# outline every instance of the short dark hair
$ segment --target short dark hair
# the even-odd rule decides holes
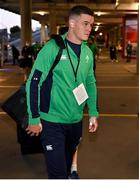
[[[81,5],[77,5],[77,6],[72,7],[70,11],[69,12],[69,17],[75,15],[87,14],[91,16],[94,16],[94,14],[92,10],[86,6]]]

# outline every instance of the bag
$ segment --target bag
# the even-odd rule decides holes
[[[18,60],[19,66],[20,68],[24,68],[29,67],[31,68],[33,64],[32,59],[33,58],[21,58]]]
[[[25,85],[22,85],[19,89],[6,100],[1,106],[2,109],[11,117],[15,120],[17,124],[19,124],[24,130],[27,127],[28,123],[28,114],[27,109],[26,94]],[[54,35],[53,38],[54,39],[56,43],[60,48],[53,64],[49,72],[50,74],[60,60],[62,53],[62,52],[65,47],[65,45],[61,36],[57,35]]]
[[[19,144],[20,142],[20,146],[21,154],[23,155],[28,154],[41,153],[43,152],[43,148],[40,140],[40,133],[39,136],[31,136],[28,134],[27,134],[26,130],[24,130],[20,125],[18,126],[17,124],[17,139]]]
[[[11,117],[15,120],[17,124],[21,126],[22,128],[26,128],[28,124],[28,120],[27,105],[26,98],[25,85],[22,85],[15,93],[10,96],[7,100],[2,103],[1,108]]]

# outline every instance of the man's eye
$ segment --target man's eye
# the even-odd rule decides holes
[[[85,21],[84,25],[87,26],[90,24],[86,22]]]
[[[84,22],[84,26],[90,26],[92,29],[93,25],[94,24],[90,24],[89,22]]]

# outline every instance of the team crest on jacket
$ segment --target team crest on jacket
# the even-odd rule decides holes
[[[66,55],[63,54],[61,57],[61,60],[67,60],[68,59]]]
[[[86,63],[88,63],[89,59],[89,58],[88,54],[85,59]]]

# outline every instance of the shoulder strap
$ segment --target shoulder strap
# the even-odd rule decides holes
[[[65,49],[66,48],[65,44],[61,36],[59,35],[52,35],[52,39],[54,39],[56,43],[60,48],[57,55],[56,56],[56,57],[52,66],[50,70],[51,73],[52,71],[56,66],[59,62],[62,54],[64,48]]]
[[[64,50],[60,48],[57,55],[51,68],[49,72],[53,72],[52,71],[56,66],[59,62],[63,51]]]
[[[65,49],[66,47],[62,37],[60,35],[54,34],[53,36],[52,34],[52,39],[54,39],[57,45],[58,46],[62,49]]]

